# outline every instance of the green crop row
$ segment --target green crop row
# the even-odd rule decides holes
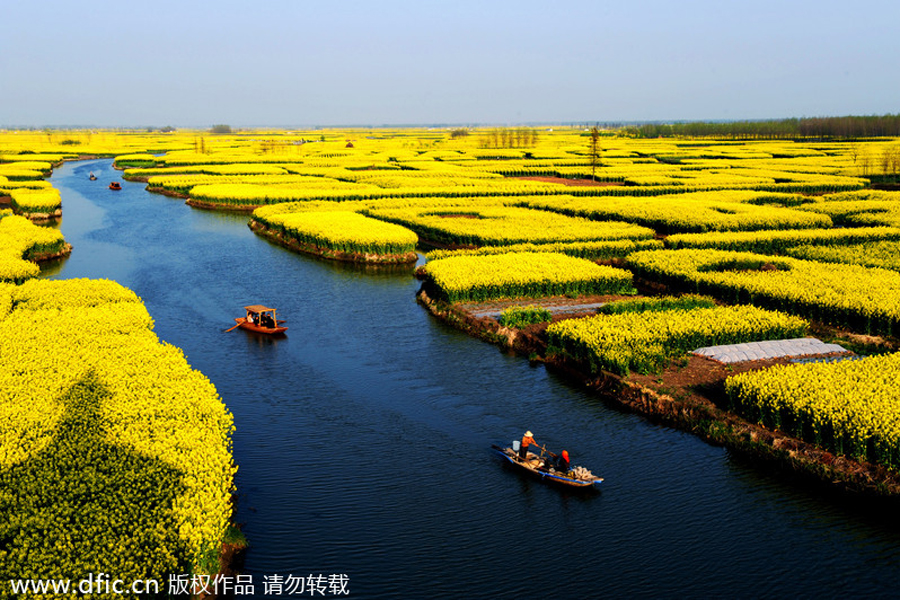
[[[610,315],[631,312],[650,312],[680,309],[685,310],[697,308],[711,308],[717,306],[713,299],[705,296],[688,294],[681,296],[671,296],[651,297],[629,298],[608,303],[598,308],[598,313]]]
[[[552,321],[552,314],[550,310],[542,307],[529,305],[530,306],[514,306],[502,311],[499,318],[499,322],[502,326],[521,329],[530,325]]]

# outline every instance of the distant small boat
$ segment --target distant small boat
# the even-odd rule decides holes
[[[285,322],[276,319],[276,309],[267,307],[260,305],[252,305],[244,307],[246,311],[246,317],[235,318],[238,327],[259,333],[270,334],[280,334],[286,331],[288,328],[281,325]]]
[[[121,186],[119,182],[111,182],[109,185],[109,189],[114,190],[121,190]]]
[[[89,179],[93,181],[97,179],[97,178],[91,171],[89,178]]]

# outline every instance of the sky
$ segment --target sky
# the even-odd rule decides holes
[[[816,1],[662,0],[605,1],[403,0],[316,2],[301,0],[214,1],[200,0],[154,0],[150,2],[44,0],[40,2],[5,1],[0,9],[0,126],[197,127],[226,124],[236,127],[292,127],[358,125],[490,125],[697,120],[731,120],[900,113],[900,3],[895,0]]]

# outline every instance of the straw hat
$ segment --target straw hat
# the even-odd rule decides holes
[[[529,430],[530,431],[526,431],[524,435],[527,437],[532,437],[533,435],[531,431]]]

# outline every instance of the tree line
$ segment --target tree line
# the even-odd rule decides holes
[[[495,128],[481,134],[479,141],[479,147],[492,149],[505,148],[526,148],[533,147],[537,144],[538,138],[538,134],[537,130],[527,127],[509,128]]]
[[[627,133],[636,137],[646,138],[669,137],[710,137],[732,139],[782,139],[805,138],[834,138],[849,139],[879,137],[900,137],[900,114],[878,116],[853,116],[794,118],[775,120],[719,122],[649,123],[629,126],[624,128]]]

